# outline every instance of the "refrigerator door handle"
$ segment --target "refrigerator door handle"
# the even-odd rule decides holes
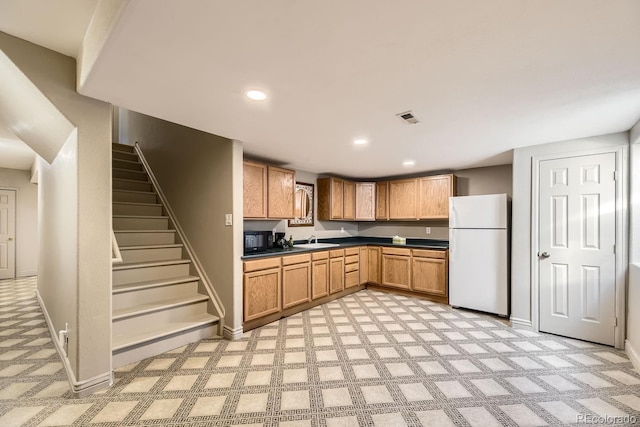
[[[450,233],[449,252],[449,257],[450,261],[455,261],[455,253],[456,253],[455,249],[457,245],[456,246],[455,239],[455,229],[450,229]]]

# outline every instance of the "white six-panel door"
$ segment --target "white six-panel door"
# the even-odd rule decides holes
[[[0,190],[0,279],[15,278],[15,207],[16,199],[14,190]]]
[[[539,172],[539,297],[540,331],[614,346],[616,276],[615,270],[616,202],[615,170],[616,166],[615,152],[541,161]]]

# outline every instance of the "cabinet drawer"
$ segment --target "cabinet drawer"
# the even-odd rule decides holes
[[[413,248],[412,253],[414,257],[434,258],[445,259],[446,257],[446,250],[428,250],[414,249]]]
[[[359,271],[359,264],[347,264],[349,265],[345,265],[345,272],[348,272]]]
[[[353,286],[357,286],[359,283],[359,272],[357,271],[353,271],[345,274],[345,288],[348,288]]]
[[[356,255],[346,256],[345,259],[345,264],[351,264],[358,263],[359,261],[359,256],[357,253]]]
[[[330,258],[333,258],[340,257],[344,256],[344,249],[339,249],[337,250],[332,250],[328,253],[330,253]]]
[[[387,247],[383,247],[382,249],[382,253],[385,254],[393,255],[406,256],[410,256],[411,254],[411,249],[409,248],[403,248]]]
[[[262,270],[271,268],[280,267],[281,263],[281,257],[273,257],[251,261],[244,261],[244,272],[249,272]]]
[[[312,258],[313,261],[320,260],[324,260],[329,258],[329,252],[327,251],[324,251],[320,252],[314,252],[311,254]]]
[[[287,266],[285,265],[290,265],[307,262],[311,261],[311,254],[307,253],[307,254],[284,256],[282,259],[282,265]]]
[[[348,248],[344,249],[345,253],[345,257],[346,256],[356,255],[359,254],[359,247],[354,247],[352,248]]]

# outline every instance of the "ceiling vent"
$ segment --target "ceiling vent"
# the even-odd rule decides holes
[[[397,114],[395,115],[404,121],[409,124],[416,124],[420,123],[420,120],[413,114],[411,110]]]

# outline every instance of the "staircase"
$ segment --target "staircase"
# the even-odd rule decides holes
[[[113,265],[112,294],[112,363],[115,368],[215,335],[219,319],[213,312],[209,297],[183,245],[144,168],[133,147],[120,144],[112,144],[113,228],[123,261]]]

